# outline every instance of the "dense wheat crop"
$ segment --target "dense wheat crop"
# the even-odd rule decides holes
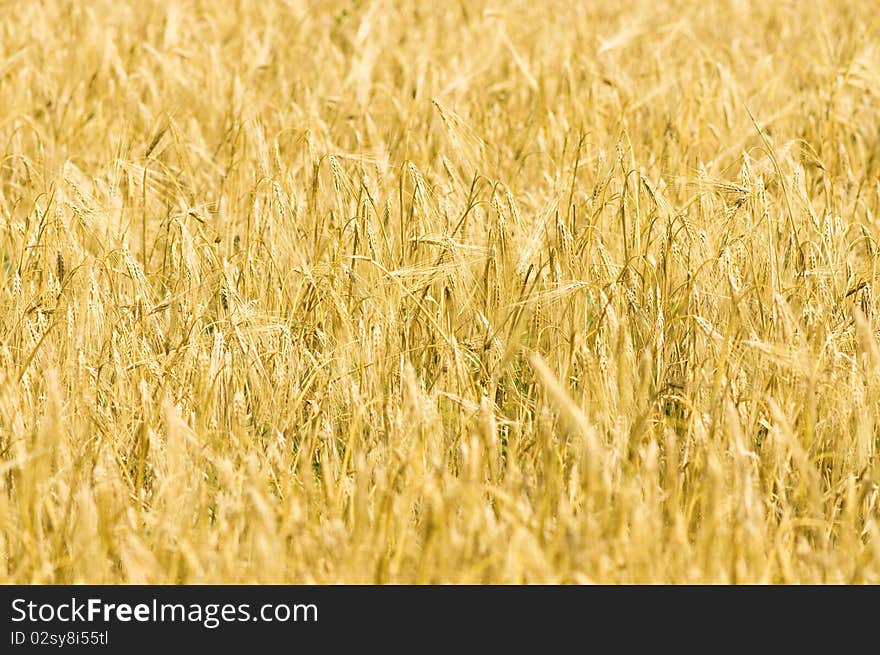
[[[879,582],[880,574],[880,342],[877,294],[880,227],[880,29],[868,1],[394,2],[18,1],[0,8],[0,582]]]

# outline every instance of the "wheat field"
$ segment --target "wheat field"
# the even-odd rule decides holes
[[[13,0],[0,6],[0,583],[878,583],[880,576],[880,341],[877,295],[880,224],[880,26],[868,1],[466,2],[129,1]]]

